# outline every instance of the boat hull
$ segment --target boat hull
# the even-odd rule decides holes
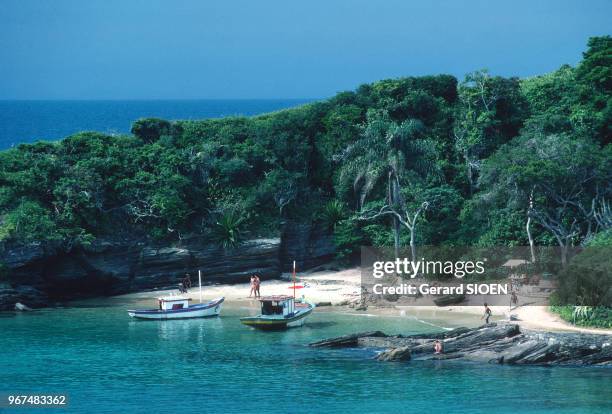
[[[128,310],[128,315],[137,319],[154,320],[183,319],[194,318],[198,318],[218,316],[221,311],[224,298],[218,298],[206,303],[192,305],[187,308],[172,310],[161,310],[157,309],[145,310]]]
[[[283,330],[285,329],[303,326],[308,316],[312,313],[314,306],[310,306],[309,308],[297,311],[295,315],[289,318],[269,317],[264,315],[260,315],[252,317],[244,317],[240,319],[241,323],[254,328],[265,330]]]

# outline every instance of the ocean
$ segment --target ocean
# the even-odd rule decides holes
[[[68,396],[68,410],[43,409],[39,412],[105,413],[151,413],[155,412],[194,413],[392,413],[587,413],[612,412],[612,370],[604,368],[532,367],[445,361],[428,362],[384,363],[373,360],[374,350],[316,349],[306,346],[310,342],[349,333],[379,329],[389,333],[420,333],[440,329],[408,317],[386,317],[317,309],[303,327],[281,332],[261,332],[241,325],[238,318],[250,313],[249,303],[228,305],[217,318],[167,321],[138,321],[127,317],[126,308],[151,306],[151,300],[118,297],[92,300],[65,307],[17,314],[7,313],[0,315],[0,393],[56,393]],[[29,412],[24,407],[14,412]]]
[[[241,115],[249,116],[296,106],[312,101],[307,99],[247,99],[243,100],[131,100],[111,101],[97,100],[38,101],[0,100],[0,150],[12,147],[21,143],[29,143],[41,140],[57,140],[81,131],[96,131],[112,134],[129,133],[132,123],[139,118],[154,117],[170,120],[190,120]]]

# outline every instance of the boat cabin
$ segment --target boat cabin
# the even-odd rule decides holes
[[[292,316],[295,312],[295,299],[291,296],[286,296],[269,296],[260,298],[261,308],[261,314],[267,316],[277,316],[288,317]]]
[[[168,310],[174,310],[185,309],[189,307],[189,301],[192,299],[176,296],[171,296],[169,297],[162,297],[158,298],[159,306],[159,310],[167,311]]]

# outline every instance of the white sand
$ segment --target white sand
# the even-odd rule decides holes
[[[316,269],[298,274],[298,284],[305,287],[295,291],[299,298],[303,295],[310,301],[316,303],[329,302],[333,305],[345,305],[354,306],[359,302],[361,289],[361,268],[351,268],[338,271]],[[508,320],[511,313],[519,319],[515,322],[528,329],[547,331],[570,331],[587,333],[612,335],[612,329],[598,329],[573,326],[550,312],[546,306],[520,306],[510,310],[509,306],[491,306],[492,314],[491,321]],[[452,321],[462,320],[474,326],[484,323],[480,320],[483,313],[483,306],[450,306],[441,308],[434,306],[412,306],[408,303],[402,303],[394,306],[378,307],[370,305],[367,310],[368,314],[391,315],[411,315],[427,321],[428,315],[438,321],[446,319]],[[228,302],[248,304],[254,299],[249,297],[250,285],[248,283],[228,285],[222,284],[203,287],[203,294],[205,298],[224,296]],[[292,295],[293,291],[290,273],[285,273],[282,280],[262,280],[261,295]],[[143,292],[127,295],[136,298],[150,298],[178,292],[175,289],[165,291]],[[198,297],[199,291],[196,287],[189,290],[189,295],[194,299]]]
[[[297,278],[297,285],[305,288],[296,289],[296,297],[304,296],[310,301],[316,303],[329,302],[333,305],[345,304],[359,300],[360,288],[360,268],[353,268],[339,271],[312,271],[300,273]],[[239,284],[220,284],[203,286],[203,295],[208,298],[224,296],[227,302],[247,302],[254,298],[249,298],[250,284],[246,282]],[[281,280],[262,280],[260,291],[262,296],[275,295],[293,295],[293,285],[291,273],[284,273]],[[142,298],[157,297],[177,293],[177,289],[161,291],[143,292],[128,295],[132,297]],[[197,286],[189,289],[189,297],[196,299],[200,292]]]

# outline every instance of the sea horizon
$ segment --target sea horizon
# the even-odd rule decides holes
[[[132,123],[137,119],[150,117],[166,119],[171,121],[209,119],[237,116],[253,116],[290,108],[317,101],[309,98],[239,98],[217,99],[202,98],[204,99],[30,99],[0,99],[0,151],[25,143],[32,143],[38,141],[56,141],[82,131],[94,131],[111,134],[128,134]]]

